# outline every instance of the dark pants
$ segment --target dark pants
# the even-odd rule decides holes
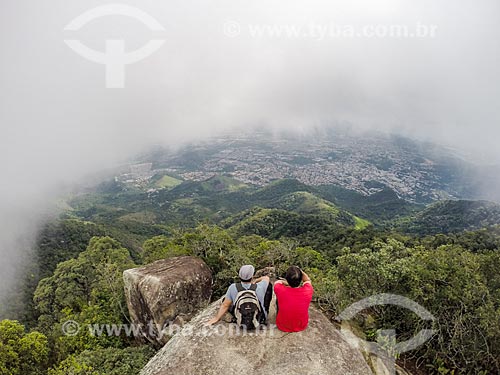
[[[268,285],[264,299],[264,308],[267,315],[269,312],[270,305],[272,298],[273,290],[273,286],[270,281],[270,283]]]

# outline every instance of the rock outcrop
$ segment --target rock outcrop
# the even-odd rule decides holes
[[[142,375],[217,375],[231,373],[261,375],[306,375],[373,375],[360,351],[351,347],[332,323],[318,310],[311,306],[309,327],[305,331],[296,333],[283,333],[273,326],[253,333],[238,330],[234,324],[220,323],[212,327],[206,327],[205,323],[215,314],[221,302],[217,301],[201,312],[187,324],[157,353],[140,373]]]
[[[143,342],[148,342],[159,348],[167,342],[169,337],[159,333],[164,327],[173,322],[177,323],[189,320],[201,309],[206,307],[209,303],[212,291],[212,275],[210,269],[201,259],[187,256],[183,256],[158,261],[143,267],[126,270],[123,274],[125,285],[125,293],[132,324],[141,327],[141,336],[136,338]]]

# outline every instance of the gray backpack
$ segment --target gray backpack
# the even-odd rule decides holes
[[[238,292],[234,306],[234,314],[237,324],[250,330],[258,328],[260,323],[259,324],[262,314],[262,309],[256,293],[257,285],[252,283],[249,289],[244,288],[241,283],[237,283],[236,286]]]

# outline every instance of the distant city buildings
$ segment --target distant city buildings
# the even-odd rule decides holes
[[[368,195],[381,191],[386,186],[393,190],[401,197],[411,201],[440,199],[444,194],[452,198],[455,194],[453,187],[441,181],[446,179],[436,167],[436,163],[418,147],[406,144],[402,145],[390,137],[371,137],[365,138],[343,135],[334,139],[310,140],[297,139],[287,140],[275,140],[256,137],[252,140],[241,136],[237,139],[231,137],[214,139],[211,143],[193,146],[192,153],[196,155],[196,163],[191,160],[192,155],[189,148],[183,149],[181,153],[166,155],[163,164],[169,164],[167,168],[153,170],[151,162],[131,165],[129,173],[125,173],[119,177],[120,181],[138,186],[142,186],[156,174],[172,174],[185,180],[200,181],[206,180],[218,174],[224,174],[245,183],[262,186],[279,179],[292,178],[309,185],[333,184]]]

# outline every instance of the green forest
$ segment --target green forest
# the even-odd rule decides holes
[[[413,313],[393,306],[378,306],[363,312],[353,323],[364,337],[372,340],[380,329],[395,327],[400,341],[412,337],[423,328],[433,328],[437,332],[425,345],[399,359],[400,363],[411,362],[429,374],[492,374],[500,372],[500,230],[500,206],[490,202],[446,201],[424,206],[402,200],[388,189],[368,197],[331,185],[311,187],[294,180],[281,180],[264,187],[249,186],[221,175],[203,182],[174,182],[159,175],[162,187],[149,192],[112,181],[103,184],[93,191],[74,195],[67,202],[71,209],[64,212],[59,219],[46,224],[37,237],[35,263],[26,266],[21,293],[14,295],[9,306],[2,307],[0,326],[0,374],[97,375],[135,375],[155,353],[153,348],[138,344],[128,336],[95,336],[84,328],[74,335],[63,335],[64,322],[73,321],[84,327],[97,322],[129,323],[122,274],[124,270],[165,258],[188,254],[202,258],[212,270],[214,281],[214,300],[222,295],[242,264],[252,264],[257,268],[274,267],[281,276],[290,265],[298,265],[311,276],[315,288],[314,303],[332,319],[352,303],[377,293],[392,293],[405,296],[422,305],[437,318],[433,323],[423,322]]]

